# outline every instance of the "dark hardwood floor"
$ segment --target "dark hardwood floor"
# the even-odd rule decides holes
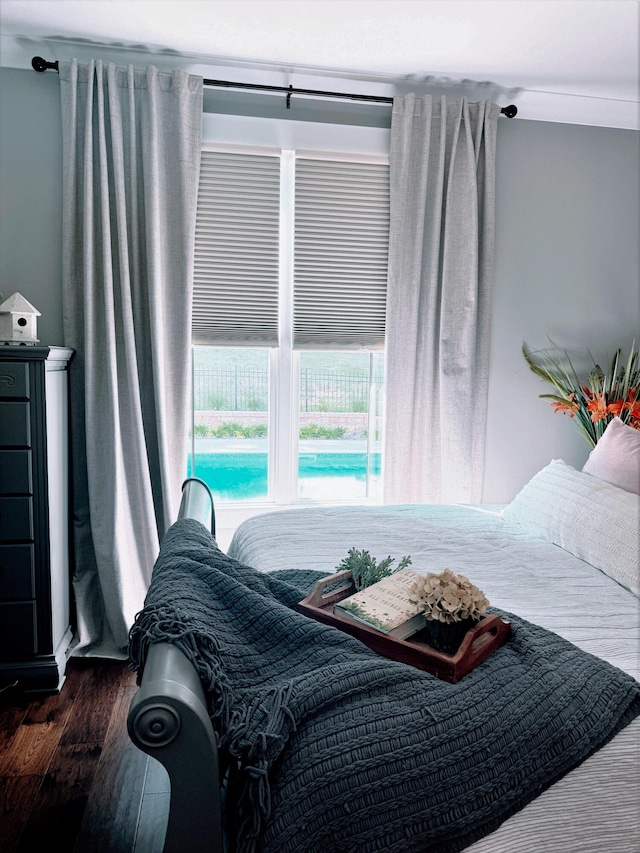
[[[53,847],[66,853],[158,853],[162,848],[169,796],[168,778],[161,765],[140,752],[130,741],[126,729],[126,719],[130,702],[136,690],[135,676],[124,661],[71,658],[67,668],[67,677],[59,694],[36,699],[12,695],[11,687],[0,693],[0,852],[25,853]]]

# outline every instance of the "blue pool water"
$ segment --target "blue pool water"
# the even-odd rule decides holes
[[[222,500],[241,500],[265,498],[268,492],[267,453],[195,453],[195,476],[206,482],[214,496]],[[332,478],[338,489],[349,484],[363,495],[367,474],[367,455],[363,453],[302,453],[299,458],[299,479],[301,487],[301,496],[316,497],[312,481],[322,478]],[[373,453],[369,458],[370,476],[376,477],[380,475],[381,453]],[[187,477],[192,476],[190,457],[187,466]],[[335,496],[342,497],[339,491]]]

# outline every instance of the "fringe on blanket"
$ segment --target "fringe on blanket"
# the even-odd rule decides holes
[[[228,827],[230,836],[239,840],[236,853],[248,853],[254,849],[264,822],[272,812],[268,771],[273,750],[280,752],[284,731],[296,731],[294,716],[287,706],[290,690],[289,683],[270,690],[246,707],[231,688],[220,663],[220,644],[214,633],[206,632],[187,625],[184,616],[178,609],[163,605],[150,605],[137,615],[129,636],[129,667],[137,673],[137,683],[140,684],[149,648],[153,643],[166,642],[175,645],[190,661],[196,661],[218,747],[226,761],[228,774],[226,782],[229,800],[235,804],[233,816],[227,815],[227,821],[233,820],[233,827]]]

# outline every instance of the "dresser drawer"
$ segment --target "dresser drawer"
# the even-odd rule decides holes
[[[32,482],[31,449],[19,450],[0,450],[0,495],[15,494],[33,494]]]
[[[31,447],[29,402],[0,402],[0,446],[10,446]]]
[[[0,660],[16,660],[35,655],[37,650],[36,607],[33,601],[0,604]]]
[[[17,399],[29,399],[29,371],[28,364],[21,362],[3,362],[0,362],[0,399],[8,398]]]
[[[33,520],[32,497],[0,497],[0,540],[33,540]]]
[[[30,544],[18,544],[14,545],[0,545],[0,602],[17,601],[35,598],[35,575],[34,546]]]

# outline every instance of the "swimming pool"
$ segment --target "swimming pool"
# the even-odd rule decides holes
[[[381,453],[374,453],[367,457],[366,453],[319,453],[301,453],[299,457],[298,476],[300,498],[322,500],[334,498],[348,499],[366,497],[367,463],[368,457],[370,484],[379,480],[381,460]],[[254,452],[250,453],[195,453],[194,475],[207,483],[214,497],[220,500],[252,500],[268,498],[268,453]],[[190,457],[187,466],[187,477],[192,476]]]

